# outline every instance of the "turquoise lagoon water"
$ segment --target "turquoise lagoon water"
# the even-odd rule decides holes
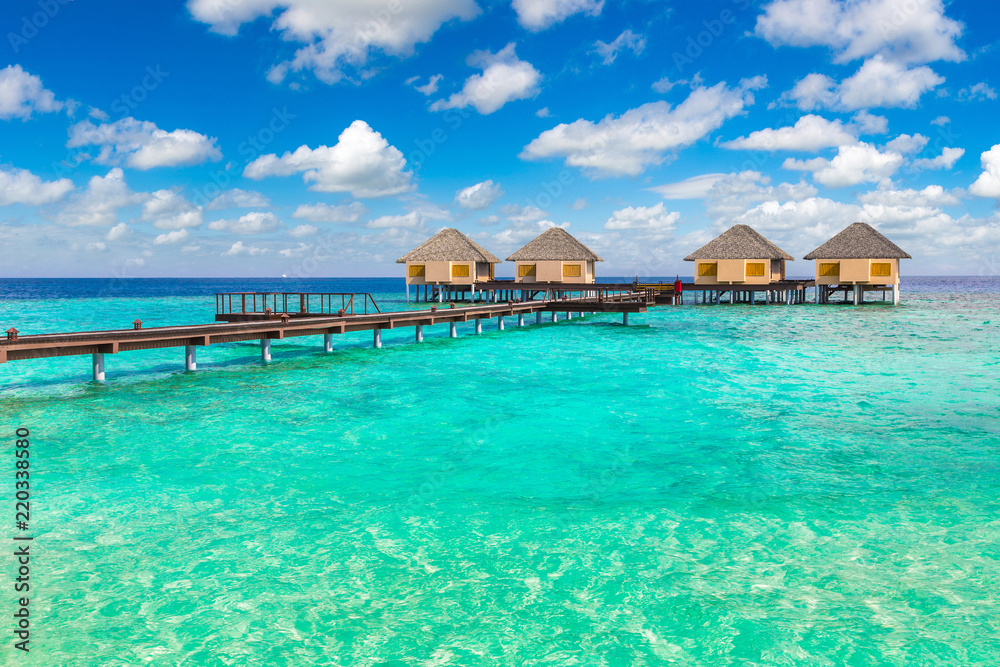
[[[0,398],[8,441],[18,425],[33,433],[32,653],[14,656],[9,612],[0,612],[0,663],[42,665],[992,665],[1000,663],[1000,279],[914,279],[905,283],[902,306],[709,306],[661,308],[633,317],[627,328],[613,315],[517,328],[472,335],[471,323],[452,341],[445,326],[428,328],[423,346],[411,343],[412,330],[385,332],[383,350],[370,349],[370,334],[347,335],[328,356],[311,337],[275,342],[273,363],[262,366],[256,344],[234,344],[199,350],[199,371],[184,374],[181,349],[109,355],[107,385],[92,385],[85,356],[0,365]],[[22,282],[0,282],[0,324],[31,332],[126,326],[137,316],[152,324],[208,321],[214,311],[213,291],[248,287],[248,281]],[[317,283],[311,289],[373,289],[384,309],[400,306],[397,281]],[[13,611],[9,554],[0,573],[6,609]]]

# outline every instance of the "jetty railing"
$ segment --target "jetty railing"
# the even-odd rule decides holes
[[[283,313],[305,315],[337,315],[341,310],[350,315],[361,314],[382,313],[370,293],[305,293],[234,292],[230,293],[215,293],[217,315]]]

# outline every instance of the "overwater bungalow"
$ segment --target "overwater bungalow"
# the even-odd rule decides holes
[[[515,283],[595,283],[595,263],[605,261],[563,229],[558,227],[551,227],[508,257],[507,261],[515,262]]]
[[[891,291],[893,304],[898,304],[900,290],[899,259],[908,259],[912,257],[868,224],[855,222],[805,256],[805,260],[815,260],[816,303],[826,303],[832,293],[839,291],[852,292],[855,305],[863,302],[865,291]]]
[[[477,284],[494,280],[494,264],[500,264],[501,260],[455,228],[446,228],[396,261],[405,264],[406,296],[408,301],[410,284],[416,286],[418,300],[420,295],[420,286],[424,288],[425,298],[436,293],[438,300],[443,300],[444,289],[452,292],[468,290],[474,294]]]
[[[785,262],[794,260],[790,255],[747,225],[738,224],[732,227],[702,247],[685,257],[685,261],[695,262],[694,281],[695,286],[702,285],[766,285],[785,280]]]

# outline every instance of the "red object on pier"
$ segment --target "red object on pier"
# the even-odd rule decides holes
[[[16,328],[12,327],[6,331],[8,341],[9,340],[17,340],[19,332]]]
[[[281,313],[280,317],[282,324],[288,324],[290,320],[290,315],[287,313]]]
[[[136,319],[133,323],[133,328],[136,330],[141,330],[143,325],[142,321],[138,319]]]
[[[675,293],[679,294],[682,293],[682,282],[679,278],[679,275],[675,280],[674,287]]]

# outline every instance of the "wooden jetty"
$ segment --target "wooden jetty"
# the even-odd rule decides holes
[[[683,304],[683,294],[692,293],[694,302],[704,304],[739,303],[753,305],[758,303],[769,304],[778,304],[783,303],[788,305],[806,303],[806,288],[815,287],[815,280],[804,280],[784,279],[757,285],[718,283],[684,283],[681,299]]]
[[[565,296],[555,299],[442,307],[433,306],[428,309],[385,312],[372,312],[364,314],[309,312],[310,307],[321,311],[340,298],[341,294],[309,295],[305,300],[307,312],[291,313],[269,311],[263,298],[245,300],[242,293],[216,295],[217,311],[224,311],[230,304],[239,303],[244,310],[239,313],[217,312],[217,316],[241,316],[238,321],[209,324],[143,328],[140,323],[134,329],[26,335],[11,329],[0,343],[0,363],[75,355],[92,355],[93,380],[103,382],[105,378],[105,356],[124,352],[175,347],[185,347],[185,369],[195,371],[197,348],[217,344],[255,340],[260,340],[262,362],[271,360],[271,340],[313,335],[323,337],[323,348],[327,353],[333,351],[333,335],[372,330],[374,348],[382,348],[382,330],[414,327],[416,343],[423,342],[423,327],[448,324],[450,337],[457,338],[457,323],[475,321],[475,333],[481,333],[484,320],[497,319],[497,329],[504,330],[506,317],[517,317],[517,326],[525,326],[525,317],[534,314],[538,325],[542,323],[544,314],[548,314],[551,322],[557,322],[559,313],[566,313],[568,318],[588,313],[621,313],[626,326],[629,313],[642,313],[655,304],[654,295],[649,290],[586,298]],[[269,293],[269,303],[298,303],[300,293]],[[354,303],[369,303],[370,295],[354,294]],[[245,304],[256,304],[261,312],[248,312]]]

